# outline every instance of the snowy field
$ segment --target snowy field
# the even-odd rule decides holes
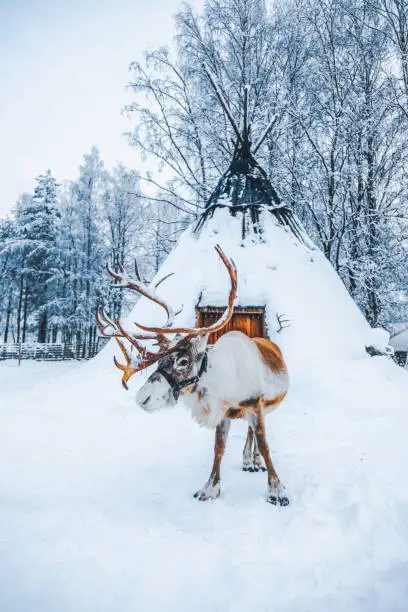
[[[152,415],[144,414],[133,402],[134,393],[122,390],[108,350],[89,363],[0,363],[0,524],[0,611],[5,612],[32,612],[239,611],[332,612],[341,611],[400,612],[407,610],[408,584],[408,411],[399,398],[408,390],[408,375],[385,358],[359,359],[346,372],[337,364],[323,386],[311,376],[307,384],[295,385],[282,407],[266,419],[273,460],[292,500],[288,508],[277,508],[265,503],[266,474],[243,473],[239,467],[246,432],[243,423],[234,423],[223,466],[222,497],[213,503],[198,503],[191,494],[205,482],[211,466],[213,433],[197,426],[182,407]],[[355,394],[362,386],[367,388],[364,397]]]

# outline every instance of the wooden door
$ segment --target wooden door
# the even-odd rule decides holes
[[[235,330],[241,331],[250,337],[265,337],[266,330],[265,327],[265,311],[264,307],[252,307],[244,308],[236,307],[232,318],[222,331],[210,334],[209,343],[213,344],[224,334],[230,331]],[[197,323],[198,327],[207,327],[219,319],[226,308],[212,307],[197,308]]]

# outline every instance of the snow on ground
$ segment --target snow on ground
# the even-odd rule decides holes
[[[285,403],[266,420],[274,462],[292,500],[288,508],[277,508],[265,503],[266,475],[245,473],[239,469],[245,433],[244,423],[234,423],[223,466],[222,497],[213,503],[198,503],[191,494],[206,481],[212,461],[212,432],[198,427],[182,407],[149,416],[133,403],[134,391],[123,391],[108,348],[91,363],[0,363],[0,610],[6,612],[62,612],[209,611],[360,612],[405,612],[408,593],[408,526],[407,373],[383,357],[331,362],[322,376],[295,381]]]
[[[133,398],[143,376],[134,376],[128,393],[120,386],[120,374],[112,364],[113,343],[88,364],[0,363],[0,373],[0,603],[0,612],[189,612],[193,610],[244,612],[406,612],[408,592],[408,374],[386,357],[368,357],[363,346],[380,340],[378,330],[373,333],[320,251],[303,247],[269,217],[264,220],[263,242],[253,241],[242,247],[240,222],[224,211],[196,237],[188,229],[159,272],[161,276],[175,272],[160,288],[160,293],[175,307],[185,305],[176,323],[194,325],[196,304],[201,294],[201,305],[225,305],[228,288],[227,276],[213,249],[219,238],[226,255],[234,257],[238,270],[238,305],[266,305],[267,332],[282,346],[292,384],[283,405],[266,419],[272,457],[292,503],[284,509],[265,503],[266,475],[241,472],[241,456],[246,434],[244,423],[233,423],[222,472],[222,496],[217,502],[197,502],[192,494],[206,482],[212,463],[213,432],[197,427],[183,407],[148,415],[135,405]],[[163,322],[163,312],[141,298],[128,320],[152,324]],[[276,334],[276,312],[288,316],[292,326]]]

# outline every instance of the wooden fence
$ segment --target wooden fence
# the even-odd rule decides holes
[[[90,359],[96,355],[105,343],[102,338],[97,338],[97,342],[84,344],[82,343],[29,343],[11,344],[13,343],[0,344],[0,360],[15,359],[20,361],[25,359],[42,360],[48,360],[53,361]]]

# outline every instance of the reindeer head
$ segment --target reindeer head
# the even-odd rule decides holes
[[[175,351],[165,355],[159,359],[157,367],[136,395],[136,402],[146,411],[153,411],[174,406],[177,402],[181,391],[193,386],[197,383],[201,375],[205,371],[207,359],[206,353],[208,334],[190,337],[175,336]]]
[[[125,358],[125,364],[121,364],[114,358],[116,366],[123,371],[122,384],[127,389],[127,382],[133,374],[157,362],[157,367],[137,394],[136,401],[145,410],[150,412],[166,407],[171,407],[176,404],[181,391],[195,385],[206,368],[206,351],[209,334],[222,329],[231,320],[237,289],[237,273],[234,262],[226,257],[221,248],[217,245],[216,250],[230,274],[231,285],[227,308],[221,318],[209,327],[203,328],[177,328],[172,326],[175,314],[171,308],[155,294],[155,290],[162,281],[160,281],[152,291],[141,282],[136,266],[137,280],[130,280],[124,277],[124,270],[120,269],[121,274],[114,273],[107,267],[109,274],[119,282],[115,287],[127,288],[135,291],[161,306],[167,312],[167,321],[165,327],[149,327],[134,323],[142,332],[126,332],[118,319],[114,323],[101,308],[96,316],[102,335],[115,337]],[[155,344],[158,348],[157,352],[149,351],[141,344],[140,340],[156,340]],[[129,349],[124,343],[130,344]]]

